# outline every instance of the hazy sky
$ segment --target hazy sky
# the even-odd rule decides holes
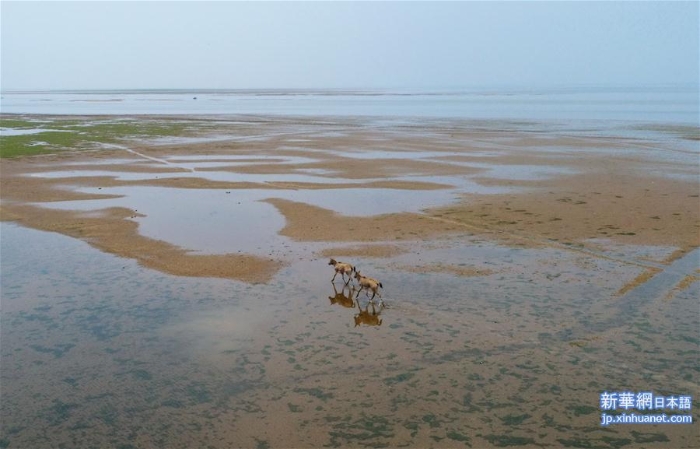
[[[362,2],[265,3],[217,2],[17,2],[3,0],[0,4],[1,24],[1,89],[153,88],[422,87],[532,86],[583,84],[634,84],[697,83],[699,78],[699,2],[461,2],[457,3],[409,2],[376,3]]]

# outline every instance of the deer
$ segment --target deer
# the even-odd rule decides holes
[[[350,264],[342,262],[336,261],[335,259],[331,258],[328,265],[334,265],[335,273],[331,281],[332,283],[336,277],[339,272],[342,278],[345,282],[346,286],[350,281],[352,272],[354,271],[354,267]],[[345,281],[345,274],[349,275],[347,281]]]
[[[379,294],[380,303],[383,303],[382,297],[378,290],[379,288],[383,288],[382,283],[372,278],[367,277],[361,274],[359,270],[355,267],[354,273],[354,277],[358,282],[360,286],[356,298],[359,297],[359,294],[364,288],[367,296],[370,289],[374,293],[370,299],[370,302],[373,302],[374,297]]]

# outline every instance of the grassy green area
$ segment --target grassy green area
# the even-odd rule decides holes
[[[42,123],[38,122],[31,122],[27,120],[17,119],[4,118],[0,118],[0,127],[20,129],[33,128],[37,127]]]
[[[68,132],[60,132],[50,131],[37,134],[10,136],[0,136],[0,158],[50,153],[54,153],[62,149],[71,148],[79,149],[84,142],[81,136]]]
[[[1,117],[0,122],[0,127],[14,129],[42,129],[47,131],[33,134],[10,136],[4,135],[0,136],[0,157],[14,157],[41,154],[54,153],[65,150],[76,150],[96,148],[101,143],[113,143],[133,139],[144,139],[162,137],[192,135],[198,128],[189,123],[178,120],[158,119],[119,119],[107,121],[103,119],[64,119],[48,120],[40,122],[18,118],[11,118]]]

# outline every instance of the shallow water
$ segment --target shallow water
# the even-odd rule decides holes
[[[679,86],[622,87],[584,86],[556,89],[491,89],[347,91],[329,90],[307,91],[279,90],[257,91],[253,90],[191,91],[166,90],[138,91],[2,92],[2,108],[4,113],[67,114],[223,114],[293,115],[312,116],[437,117],[492,119],[545,120],[623,120],[662,123],[698,123],[699,107],[697,86]]]
[[[86,193],[120,195],[120,198],[42,203],[41,207],[69,210],[94,211],[111,207],[124,207],[135,211],[133,219],[139,223],[139,232],[143,235],[154,239],[166,241],[189,250],[213,253],[250,252],[261,254],[277,253],[280,246],[287,244],[287,239],[277,235],[286,222],[275,207],[262,200],[273,198],[302,202],[350,216],[364,216],[403,212],[416,212],[435,204],[448,204],[456,200],[455,193],[450,190],[420,191],[388,189],[296,190],[250,189],[215,190],[205,189],[180,189],[136,186],[129,187],[81,188],[77,190]]]
[[[52,131],[54,130],[45,129],[41,128],[21,129],[6,128],[2,127],[4,128],[0,128],[0,136],[15,136],[30,135],[39,134],[45,132]]]
[[[135,447],[386,446],[453,447],[467,442],[474,447],[591,444],[603,447],[635,447],[651,438],[665,447],[692,447],[697,433],[693,426],[599,427],[598,394],[611,388],[672,394],[693,394],[697,384],[697,282],[668,301],[656,301],[625,309],[625,318],[609,331],[596,332],[596,323],[616,309],[615,292],[640,269],[635,266],[558,249],[508,248],[465,236],[410,246],[412,252],[386,260],[355,258],[354,263],[383,282],[386,308],[381,311],[382,325],[356,324],[360,309],[331,303],[343,284],[331,285],[327,260],[310,256],[325,245],[288,244],[299,255],[268,284],[253,286],[233,281],[175,277],[141,268],[133,261],[104,254],[74,239],[1,223],[2,274],[3,439],[14,447],[86,447],[119,444]],[[404,271],[401,266],[433,267],[437,265],[489,269],[487,274],[466,277],[438,271],[423,274]],[[368,299],[361,293],[359,305],[364,310]]]
[[[35,173],[30,176],[45,178],[96,177],[112,177],[118,180],[127,181],[134,181],[151,179],[176,178],[199,178],[222,182],[243,182],[264,183],[285,182],[337,184],[351,182],[363,182],[367,180],[350,180],[293,173],[285,174],[253,174],[224,171],[197,171],[191,168],[193,164],[182,164],[178,163],[168,166],[176,170],[180,169],[184,171],[150,173],[134,172],[118,172],[94,170],[85,170],[55,171]],[[217,168],[222,166],[218,163]]]

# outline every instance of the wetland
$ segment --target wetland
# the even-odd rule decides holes
[[[698,425],[623,425],[600,427],[599,395],[604,391],[651,391],[658,395],[698,395],[700,342],[700,221],[698,167],[700,132],[696,126],[628,123],[480,120],[437,118],[242,116],[70,116],[2,114],[0,166],[1,324],[2,447],[17,448],[458,447],[692,448],[698,443]],[[351,302],[338,276],[333,285],[329,257],[351,263],[383,283],[384,308],[373,309],[364,293]]]

